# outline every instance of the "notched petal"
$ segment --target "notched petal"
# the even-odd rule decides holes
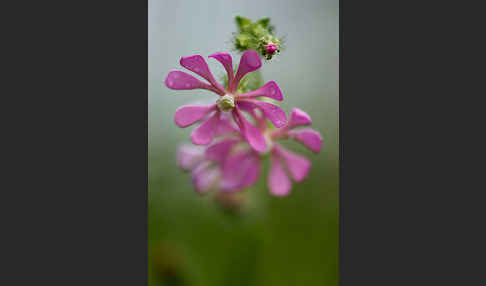
[[[216,81],[209,68],[205,60],[202,56],[198,55],[194,55],[192,56],[182,57],[180,61],[181,66],[182,66],[191,71],[199,75],[204,78],[208,81],[215,87],[223,91],[225,91],[224,90],[220,84],[216,82]]]
[[[272,195],[279,196],[285,196],[289,194],[291,190],[291,182],[287,175],[285,171],[278,155],[272,153],[271,161],[271,165],[268,180],[268,186]]]
[[[300,130],[293,130],[288,132],[288,136],[303,144],[308,148],[314,152],[319,153],[321,149],[322,145],[322,138],[319,132],[315,130],[311,129],[304,129]]]
[[[184,72],[180,71],[172,71],[168,73],[168,74],[165,80],[165,85],[169,88],[175,90],[183,90],[202,89],[206,88],[206,84],[205,84],[193,76]]]
[[[204,121],[191,132],[191,140],[194,144],[199,145],[207,145],[211,143],[215,135],[215,131],[218,127],[220,121],[218,117],[220,113],[216,112],[216,113]]]
[[[252,99],[249,99],[245,101],[247,101],[252,103],[258,107],[264,113],[265,117],[269,119],[275,127],[280,128],[287,124],[287,121],[285,112],[278,106],[271,103],[266,102]]]
[[[275,81],[270,81],[264,85],[260,88],[250,92],[241,94],[238,95],[239,98],[251,98],[263,96],[266,97],[279,101],[282,101],[283,99],[282,91],[281,90]]]
[[[237,72],[235,76],[235,79],[233,83],[232,90],[235,90],[240,80],[248,73],[257,70],[261,67],[262,64],[261,59],[259,55],[256,51],[252,50],[247,50],[241,57]]]
[[[293,128],[299,126],[306,126],[311,124],[312,122],[311,117],[305,112],[300,109],[296,108],[293,108],[288,122],[289,128]]]
[[[215,110],[215,105],[206,106],[194,105],[188,105],[180,107],[176,110],[174,118],[175,122],[179,127],[184,128],[191,125],[200,120],[204,118],[204,116],[210,112],[210,111]]]
[[[281,147],[276,147],[280,156],[285,160],[287,168],[289,171],[292,177],[295,181],[300,182],[304,180],[308,174],[310,170],[311,165],[310,161],[306,158],[302,156],[292,152],[280,146]]]
[[[263,152],[266,150],[267,146],[266,140],[260,130],[251,124],[236,107],[233,111],[234,118],[240,128],[242,135],[253,149],[258,152]]]
[[[229,82],[228,85],[230,86],[232,82],[234,77],[234,73],[232,63],[232,58],[230,54],[221,52],[222,53],[216,53],[209,56],[209,58],[213,58],[219,61],[224,67],[228,75]]]

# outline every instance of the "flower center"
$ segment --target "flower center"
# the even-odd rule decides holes
[[[225,94],[225,95],[219,98],[216,102],[216,103],[218,107],[221,111],[228,111],[234,108],[235,106],[234,100],[234,96],[231,94]]]

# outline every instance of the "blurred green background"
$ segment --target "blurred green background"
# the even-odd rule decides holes
[[[338,285],[338,243],[339,239],[338,198],[338,98],[339,50],[339,0],[307,1],[163,1],[149,0],[148,22],[149,132],[149,186],[148,219],[149,285],[189,285],[193,286],[244,285]],[[295,143],[285,142],[291,149],[310,158],[313,165],[308,178],[302,183],[294,185],[291,195],[284,198],[276,198],[269,195],[266,186],[268,161],[256,186],[240,194],[240,209],[231,208],[230,202],[223,205],[210,196],[201,196],[193,191],[189,175],[178,169],[175,163],[175,153],[179,143],[189,143],[189,135],[192,128],[180,129],[173,122],[174,112],[178,106],[192,102],[214,100],[217,96],[205,91],[173,91],[165,87],[163,80],[171,69],[184,70],[179,65],[179,57],[198,54],[206,58],[210,54],[221,51],[231,52],[234,64],[239,62],[239,54],[232,51],[231,36],[237,30],[233,20],[236,14],[255,20],[269,16],[278,36],[285,36],[286,45],[283,51],[262,67],[264,81],[276,80],[283,92],[284,102],[280,105],[287,113],[293,106],[305,110],[313,119],[312,127],[320,131],[324,139],[321,153],[316,155]],[[224,75],[224,68],[211,58],[208,63],[215,76]]]

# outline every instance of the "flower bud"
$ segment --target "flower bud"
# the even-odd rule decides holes
[[[276,44],[272,43],[270,43],[264,46],[264,47],[267,54],[269,54],[273,55],[277,50],[278,49]]]
[[[263,56],[268,60],[269,60],[278,52],[280,52],[280,39],[272,35],[268,35],[260,40],[260,50]]]
[[[238,16],[235,19],[237,24],[238,32],[234,34],[233,41],[235,49],[241,52],[251,49],[256,50],[260,55],[260,56],[269,60],[278,52],[280,52],[281,44],[281,39],[274,35],[274,26],[270,25],[270,19],[266,18],[253,22],[249,19]]]

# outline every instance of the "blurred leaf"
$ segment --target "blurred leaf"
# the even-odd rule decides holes
[[[237,36],[236,37],[236,47],[239,49],[247,50],[250,46],[251,36],[247,35],[249,34],[243,34],[243,33]]]
[[[237,26],[240,31],[243,31],[248,28],[251,24],[251,20],[248,19],[240,16],[236,16],[235,19]]]
[[[263,26],[263,28],[268,28],[270,22],[270,18],[262,18],[264,19],[260,19],[257,23]]]
[[[240,82],[238,89],[241,93],[243,93],[255,90],[259,88],[263,85],[263,78],[260,70],[258,70],[253,72],[246,74]]]

